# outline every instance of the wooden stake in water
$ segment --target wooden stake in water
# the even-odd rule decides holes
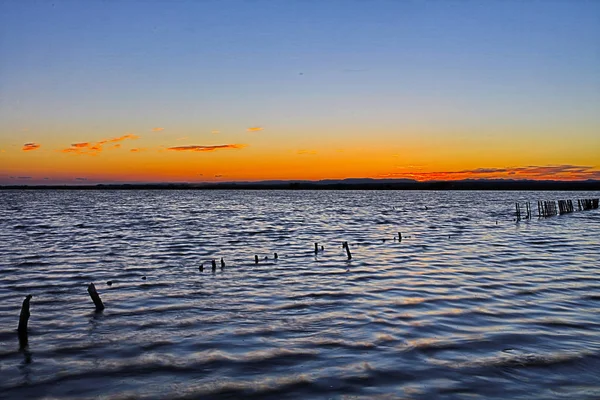
[[[93,283],[89,283],[87,290],[91,298],[95,305],[96,309],[96,311],[101,311],[105,308],[101,299]]]
[[[351,261],[352,257],[349,247],[348,242],[344,242],[343,245],[343,247],[345,248],[347,255],[349,261],[350,259]]]
[[[204,271],[204,267],[202,262],[198,268],[200,272],[203,272]]]
[[[402,240],[402,236],[401,232],[398,232],[398,241],[401,242]]]
[[[28,322],[30,315],[30,301],[33,295],[27,295],[23,302],[20,314],[18,329],[18,334],[20,346],[23,347],[27,346],[28,342]]]
[[[211,263],[212,263],[212,271],[215,272],[216,270],[216,262],[214,258]]]
[[[259,263],[259,259],[258,255],[255,255],[255,264],[258,264]]]
[[[275,252],[274,255],[274,259],[278,259],[278,253]]]
[[[224,269],[226,265],[223,258],[222,257],[220,261],[221,263],[221,269]]]
[[[314,251],[316,255],[318,252],[318,244],[316,241],[314,244]]]

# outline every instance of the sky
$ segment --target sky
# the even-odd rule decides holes
[[[445,1],[263,0],[184,1],[122,0],[118,1],[0,0],[0,184],[87,184],[121,182],[198,182],[361,178],[462,179],[600,179],[600,0]]]

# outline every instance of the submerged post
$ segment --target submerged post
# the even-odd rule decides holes
[[[278,259],[278,253],[275,252],[274,255],[274,259]]]
[[[96,307],[96,311],[101,311],[105,308],[101,299],[99,295],[96,290],[95,285],[91,282],[88,286],[87,290]]]
[[[27,295],[22,304],[19,321],[18,330],[18,335],[20,346],[23,347],[27,346],[28,342],[28,322],[30,315],[30,301],[33,295]]]
[[[212,259],[212,263],[211,261],[212,267],[212,271],[215,272],[216,270],[216,263],[215,259]]]
[[[255,264],[258,264],[259,263],[259,259],[258,255],[255,255]]]
[[[314,251],[316,255],[318,252],[318,244],[316,241],[314,244]]]
[[[402,236],[401,232],[398,232],[398,241],[401,242],[402,240]]]
[[[221,265],[221,269],[224,269],[226,265],[222,256],[220,261]]]
[[[349,261],[350,259],[351,261],[352,257],[349,247],[348,242],[344,242],[343,245],[343,247],[345,248],[347,255]]]

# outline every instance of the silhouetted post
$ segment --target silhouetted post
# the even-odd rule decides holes
[[[201,263],[198,268],[201,273],[202,271],[203,273],[204,269],[203,263]]]
[[[30,315],[30,301],[33,295],[27,295],[22,304],[19,321],[18,330],[18,334],[20,346],[23,347],[27,346],[28,342],[28,322]]]
[[[402,236],[401,232],[398,232],[398,241],[401,242],[402,240]]]
[[[255,255],[255,264],[258,264],[259,263],[259,259],[258,255]]]
[[[221,265],[221,269],[224,269],[226,265],[223,258],[221,256],[221,261],[220,259]]]
[[[216,261],[214,258],[211,263],[212,265],[212,271],[215,272],[216,270]]]
[[[274,259],[278,259],[278,255],[275,251],[274,255]]]
[[[318,244],[316,241],[314,244],[314,251],[316,255],[318,252]]]
[[[347,255],[349,261],[350,259],[351,261],[352,257],[349,247],[348,242],[344,242],[343,245],[343,247],[345,248]]]
[[[101,299],[93,283],[89,283],[87,290],[91,298],[95,305],[96,309],[96,311],[101,311],[105,308]]]

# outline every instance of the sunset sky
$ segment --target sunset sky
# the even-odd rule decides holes
[[[471,178],[600,179],[600,1],[451,1],[306,0],[300,1],[176,1],[128,0],[116,1],[0,0],[0,184],[135,182],[201,182],[280,179],[370,178],[457,179]]]

